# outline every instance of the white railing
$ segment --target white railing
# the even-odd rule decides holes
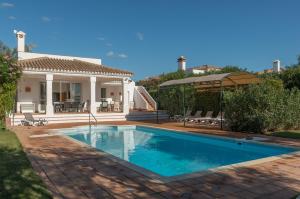
[[[95,122],[94,126],[97,126],[98,121],[97,120],[95,116],[89,111],[89,125],[91,128],[91,116],[92,116]]]
[[[150,103],[154,109],[155,111],[157,108],[157,104],[156,102],[148,92],[143,86],[136,86],[138,91],[143,94],[144,94],[144,95]]]
[[[135,109],[139,109],[148,110],[148,103],[141,94],[138,90],[136,86],[134,89],[134,97],[133,95],[134,103],[134,107]]]

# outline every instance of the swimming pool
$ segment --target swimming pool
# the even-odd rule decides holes
[[[141,126],[101,126],[95,127],[83,126],[69,129],[61,129],[60,132],[74,139],[96,148],[135,165],[164,177],[170,177],[202,171],[219,167],[267,157],[280,155],[296,151],[296,149],[292,148],[242,141],[241,140],[194,134]]]

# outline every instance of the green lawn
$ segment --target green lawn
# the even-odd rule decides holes
[[[299,130],[297,131],[279,131],[271,133],[271,135],[279,137],[287,138],[300,139],[300,132]]]
[[[30,163],[22,149],[22,148],[15,134],[6,130],[0,129],[0,198],[11,199],[9,198],[27,199],[52,198],[50,193],[47,189],[38,175],[36,175],[32,168]]]

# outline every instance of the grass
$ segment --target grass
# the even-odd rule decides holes
[[[279,131],[271,133],[271,135],[279,137],[288,138],[296,139],[300,139],[300,132],[299,130],[297,131]]]
[[[14,133],[0,128],[0,198],[4,198],[9,199],[9,198],[28,199],[45,199],[52,198],[50,193],[37,174],[33,170],[30,163],[17,138]]]

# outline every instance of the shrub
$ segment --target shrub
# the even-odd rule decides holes
[[[167,110],[169,115],[183,114],[183,87],[181,86],[174,86],[174,87],[162,89],[160,90],[158,98],[159,105],[159,109],[162,109]],[[185,110],[189,109],[194,110],[195,102],[195,89],[191,86],[186,86],[185,89],[185,99],[184,97],[185,103]]]
[[[295,88],[295,87],[300,89],[300,65],[295,65],[286,69],[280,76],[283,81],[284,81],[285,87],[285,88],[290,89]]]
[[[300,127],[300,92],[298,89],[284,90],[281,80],[267,79],[264,82],[258,85],[251,85],[245,89],[239,89],[233,92],[228,91],[224,93],[225,109],[225,117],[231,129],[237,131],[243,131],[259,133],[268,131],[272,131],[280,129],[294,129]]]
[[[14,60],[6,56],[2,55],[0,55],[0,126],[4,126],[5,124],[5,118],[8,113],[13,109],[15,101],[16,87],[17,81],[20,77],[21,73],[20,69],[14,64]]]

